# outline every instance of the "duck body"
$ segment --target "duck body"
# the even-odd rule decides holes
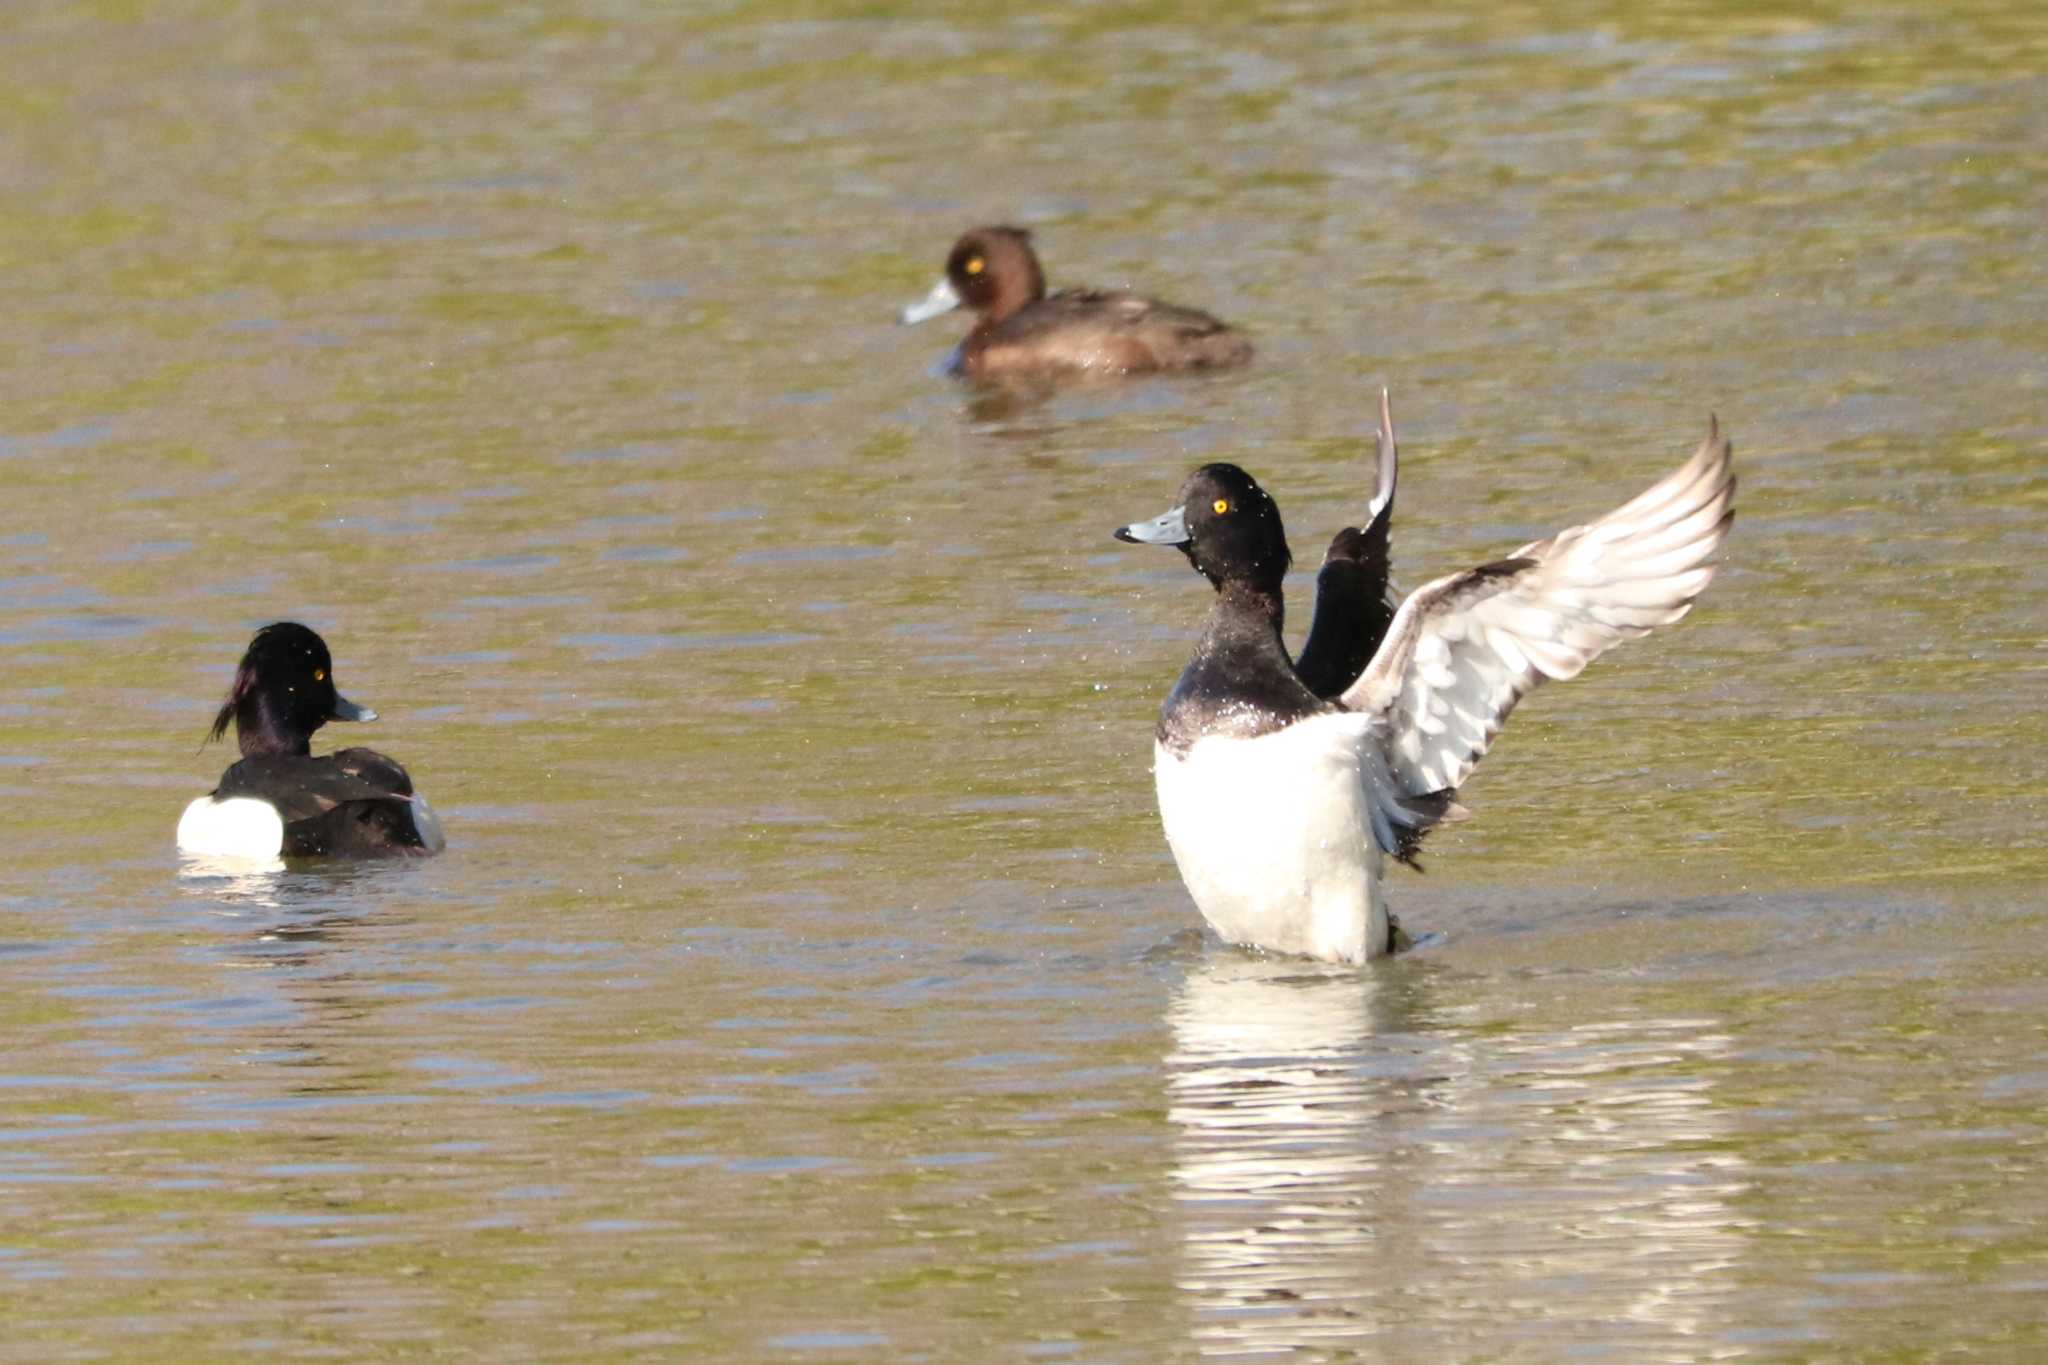
[[[351,748],[318,757],[310,753],[310,734],[329,720],[368,721],[377,713],[341,698],[331,680],[331,658],[320,636],[303,626],[283,621],[259,630],[238,668],[236,681],[209,734],[218,739],[233,725],[243,757],[227,769],[214,790],[189,803],[179,821],[176,838],[181,853],[205,857],[256,860],[339,857],[354,858],[432,854],[446,847],[438,818],[399,762],[368,748]]]
[[[912,324],[961,307],[975,312],[978,320],[956,350],[949,369],[958,376],[976,380],[1100,377],[1235,367],[1248,362],[1254,352],[1250,341],[1211,314],[1119,290],[1071,289],[1049,294],[1027,229],[994,226],[965,233],[949,255],[945,274],[927,297],[903,311],[902,320]]]
[[[1375,799],[1392,798],[1370,761],[1372,717],[1348,711],[1321,694],[1287,653],[1282,636],[1283,612],[1277,577],[1288,560],[1283,548],[1254,584],[1227,578],[1219,587],[1196,647],[1162,708],[1155,735],[1154,780],[1162,826],[1184,884],[1209,925],[1227,942],[1338,962],[1359,963],[1390,950],[1393,931],[1383,890],[1381,847],[1370,835]],[[1327,683],[1333,695],[1351,682],[1360,669],[1343,670],[1372,638],[1371,602],[1383,595],[1384,581],[1365,569],[1334,582],[1326,561],[1310,645],[1331,661]],[[1250,516],[1253,499],[1248,488],[1208,499],[1234,501],[1233,515]],[[1342,555],[1360,533],[1348,527],[1333,544],[1348,569],[1361,567]],[[1383,529],[1390,502],[1377,511],[1372,524]]]
[[[1195,650],[1162,708],[1155,736],[1154,779],[1163,831],[1189,894],[1211,927],[1227,942],[1341,963],[1361,963],[1395,950],[1403,938],[1386,904],[1383,873],[1387,857],[1414,865],[1422,838],[1439,823],[1465,816],[1456,793],[1518,700],[1546,678],[1570,678],[1607,646],[1683,616],[1710,579],[1733,512],[1730,448],[1715,426],[1687,464],[1621,509],[1498,561],[1429,583],[1388,612],[1385,546],[1393,483],[1393,423],[1382,399],[1380,493],[1368,528],[1340,532],[1321,573],[1315,626],[1297,664],[1283,645],[1281,585],[1289,559],[1277,507],[1251,477],[1232,464],[1208,465],[1188,477],[1176,507],[1160,518],[1118,529],[1119,539],[1179,547],[1217,590]]]
[[[1250,361],[1251,343],[1210,314],[1121,291],[1069,290],[1046,297],[1003,320],[978,324],[961,344],[954,362],[955,372],[970,379],[991,379],[1009,375],[1060,374],[1111,376],[1234,367]]]
[[[446,846],[437,817],[399,763],[373,750],[357,747],[322,756],[260,755],[240,760],[227,769],[214,791],[190,804],[180,822],[178,840],[181,851],[219,856],[263,858],[371,857],[435,853]]]

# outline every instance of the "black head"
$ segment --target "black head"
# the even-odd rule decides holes
[[[1183,550],[1196,568],[1220,590],[1230,584],[1241,584],[1277,595],[1291,561],[1278,506],[1250,475],[1234,464],[1218,463],[1200,467],[1184,481],[1176,507],[1157,519],[1116,529],[1115,537],[1129,542],[1173,545]]]
[[[960,307],[982,315],[986,323],[999,322],[1046,295],[1044,276],[1031,244],[1031,233],[1024,228],[992,226],[970,230],[957,241],[947,259],[944,277],[924,300],[903,310],[902,321],[912,324]]]
[[[237,669],[234,683],[208,735],[218,741],[233,723],[240,751],[246,757],[262,754],[304,755],[310,752],[310,735],[329,720],[374,721],[375,712],[340,697],[333,682],[331,654],[321,637],[310,628],[290,621],[262,627],[254,636]]]

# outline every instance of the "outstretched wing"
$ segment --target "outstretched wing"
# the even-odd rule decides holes
[[[1596,521],[1524,547],[1507,559],[1430,582],[1405,600],[1370,666],[1338,700],[1347,709],[1370,713],[1393,785],[1406,797],[1443,799],[1465,781],[1518,701],[1547,678],[1570,679],[1609,646],[1682,618],[1716,571],[1712,562],[1733,520],[1732,447],[1711,418],[1707,436],[1686,464],[1633,500]]]
[[[1364,529],[1346,526],[1333,539],[1318,574],[1315,602],[1310,630],[1295,665],[1303,683],[1320,698],[1335,698],[1358,679],[1382,642],[1396,610],[1391,594],[1390,532],[1398,469],[1398,452],[1387,391],[1383,389],[1377,444],[1377,483]]]

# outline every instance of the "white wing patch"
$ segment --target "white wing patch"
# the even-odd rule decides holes
[[[1525,546],[1504,561],[1432,581],[1405,600],[1372,663],[1340,700],[1344,707],[1372,715],[1390,780],[1398,795],[1413,798],[1454,789],[1465,781],[1517,702],[1545,679],[1571,679],[1606,648],[1682,618],[1716,571],[1710,560],[1723,545],[1733,516],[1732,447],[1711,420],[1708,434],[1687,464],[1630,502],[1596,521]],[[1386,830],[1376,800],[1375,833],[1385,844]]]

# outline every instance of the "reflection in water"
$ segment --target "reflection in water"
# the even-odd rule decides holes
[[[1464,1324],[1488,1341],[1551,1349],[1590,1346],[1680,1358],[1731,1302],[1745,1226],[1730,1205],[1744,1185],[1740,1159],[1724,1150],[1728,1117],[1709,1093],[1715,1065],[1730,1041],[1705,1019],[1653,1020],[1523,1033],[1449,1031],[1426,1010],[1428,979],[1414,966],[1363,974],[1219,953],[1190,972],[1171,1005],[1170,1116],[1177,1129],[1176,1191],[1184,1234],[1183,1292],[1204,1354],[1255,1354],[1402,1336],[1403,1323]]]
[[[280,908],[278,896],[287,873],[282,859],[257,859],[185,854],[180,857],[179,878],[185,889],[199,895],[216,898],[231,905]]]
[[[1198,1342],[1207,1350],[1285,1348],[1373,1331],[1359,1316],[1382,1295],[1373,1286],[1387,1278],[1382,1229],[1406,1177],[1388,1144],[1390,1107],[1414,1107],[1414,1080],[1397,1065],[1368,1079],[1365,1069],[1377,1038],[1391,1043],[1400,1027],[1386,1012],[1395,1001],[1382,976],[1221,952],[1192,969],[1170,1009],[1175,1050],[1168,1060],[1171,1118],[1177,1128],[1176,1194],[1186,1218],[1184,1291],[1189,1298]],[[1385,1060],[1397,1063],[1414,1051],[1389,1047]]]
[[[232,975],[209,973],[196,998],[213,1000],[204,1013],[217,1027],[248,1028],[263,1040],[255,1049],[276,1065],[293,1069],[316,1068],[315,1079],[293,1074],[274,1094],[303,1096],[374,1089],[384,1073],[349,1061],[347,1044],[371,1014],[383,973],[365,968],[365,954],[347,951],[349,935],[370,926],[388,926],[398,918],[378,900],[414,866],[408,861],[322,864],[290,870],[281,862],[185,857],[178,872],[183,891],[209,902],[231,936],[206,948],[201,960]]]

